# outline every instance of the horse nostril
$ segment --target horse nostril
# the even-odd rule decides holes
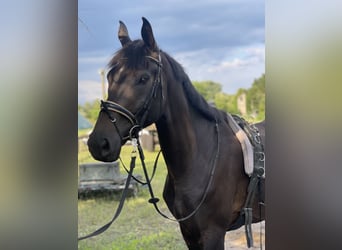
[[[112,139],[104,136],[99,135],[95,136],[90,135],[88,142],[89,153],[90,152],[94,159],[101,161],[107,162],[111,162],[117,159],[120,153],[120,148],[117,147],[121,145],[118,145],[117,141],[113,140]]]
[[[110,149],[110,145],[108,140],[107,139],[103,139],[100,146],[102,147],[100,148],[104,151],[109,151]]]

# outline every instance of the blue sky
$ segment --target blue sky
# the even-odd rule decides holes
[[[140,39],[140,32],[142,23],[141,16],[146,17],[151,23],[155,38],[160,48],[168,53],[183,65],[191,80],[196,81],[212,80],[221,84],[225,93],[234,94],[240,88],[246,88],[250,87],[254,79],[260,77],[265,71],[265,6],[264,1],[256,0],[201,0],[194,1],[174,0],[156,0],[144,1],[132,0],[128,1],[80,0],[78,4],[78,68],[78,102],[82,104],[87,101],[91,101],[101,97],[101,82],[98,70],[105,67],[113,55],[121,46],[117,37],[117,33],[120,19],[125,23],[132,39]]]

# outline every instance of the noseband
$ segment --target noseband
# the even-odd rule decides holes
[[[138,138],[138,134],[145,122],[152,103],[152,100],[156,98],[157,90],[159,87],[162,88],[161,70],[162,67],[160,50],[158,54],[158,59],[151,56],[145,56],[150,59],[157,64],[158,68],[157,76],[154,80],[151,90],[144,103],[142,107],[134,114],[130,111],[124,107],[117,103],[112,101],[105,101],[101,100],[101,111],[105,112],[114,126],[117,132],[120,137],[121,141],[123,141],[127,139]],[[128,120],[131,125],[128,136],[123,136],[121,135],[117,125],[117,120],[112,116],[111,112],[115,112]],[[138,121],[137,117],[141,117],[140,121]],[[161,95],[163,100],[162,89],[161,89]]]

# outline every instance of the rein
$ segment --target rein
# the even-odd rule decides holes
[[[163,217],[169,220],[177,222],[185,221],[195,215],[198,211],[206,198],[210,188],[216,168],[217,164],[216,165],[219,154],[219,127],[217,121],[215,121],[215,131],[217,135],[217,148],[216,153],[214,158],[209,180],[206,187],[200,202],[197,206],[191,213],[184,217],[176,219],[171,218],[162,212],[159,208],[157,204],[159,202],[159,198],[155,197],[153,191],[152,187],[151,182],[156,170],[157,164],[159,157],[161,151],[159,151],[155,160],[153,172],[151,178],[149,178],[146,165],[145,163],[145,159],[142,148],[139,141],[139,136],[131,138],[133,147],[131,154],[131,158],[130,167],[123,192],[118,206],[116,211],[111,221],[106,224],[92,233],[78,238],[78,241],[93,237],[98,235],[106,231],[119,216],[122,210],[125,201],[127,196],[127,192],[132,178],[144,185],[147,185],[150,193],[151,198],[147,201],[153,204],[157,212]],[[144,183],[134,177],[133,172],[135,167],[137,152],[137,150],[142,164],[143,170],[145,176],[146,182]]]
[[[133,149],[131,154],[131,158],[130,169],[126,180],[125,187],[122,194],[119,204],[115,213],[111,221],[110,221],[106,224],[92,233],[89,234],[78,238],[78,241],[82,240],[99,235],[100,234],[107,230],[116,219],[117,219],[121,212],[126,198],[127,196],[127,192],[130,184],[131,178],[133,175],[133,171],[135,167],[137,142],[135,144],[133,139],[132,143],[133,145]]]
[[[152,182],[153,178],[154,178],[157,166],[157,164],[159,159],[160,153],[161,155],[161,150],[159,150],[159,151],[154,162],[152,174],[150,179],[149,182]],[[133,175],[132,174],[132,178],[137,182],[142,185],[147,185],[147,182],[144,182],[140,180],[136,177]],[[121,158],[120,156],[119,158],[121,163],[126,172],[129,173],[129,171],[126,167],[124,163]]]
[[[217,148],[215,156],[213,161],[209,179],[202,197],[199,203],[195,209],[190,213],[188,215],[181,218],[175,219],[171,218],[160,211],[159,207],[157,206],[157,202],[160,200],[154,196],[150,182],[151,181],[147,181],[148,186],[150,191],[151,199],[150,197],[149,202],[153,204],[157,212],[163,217],[169,220],[177,222],[181,222],[186,220],[190,218],[196,214],[202,205],[207,196],[210,187],[213,180],[213,179],[217,164],[216,165],[219,154],[220,149],[219,144],[220,144],[219,137],[219,128],[217,120],[215,118],[215,131],[217,135]],[[146,180],[148,180],[148,178],[145,163],[142,161],[143,166],[145,174]],[[142,153],[142,148],[141,151]],[[139,152],[140,154],[140,149]]]

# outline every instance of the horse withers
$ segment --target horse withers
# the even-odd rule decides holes
[[[150,23],[144,17],[141,31],[142,39],[131,41],[126,26],[120,21],[118,36],[122,46],[110,61],[107,77],[108,83],[108,97],[106,101],[102,101],[100,114],[88,141],[89,150],[95,159],[106,162],[110,162],[118,159],[122,145],[141,129],[155,122],[157,128],[160,144],[168,172],[166,178],[163,196],[168,208],[176,219],[190,217],[179,222],[180,228],[184,239],[189,249],[224,249],[224,240],[226,231],[233,230],[242,226],[244,222],[241,218],[240,214],[246,200],[249,177],[245,173],[241,146],[229,125],[226,113],[209,105],[193,86],[189,78],[180,65],[170,56],[159,49],[155,40]],[[254,199],[253,206],[253,222],[264,220],[264,208],[260,212],[259,199]],[[263,143],[265,138],[265,123],[257,123]],[[264,180],[257,196],[264,201]]]

